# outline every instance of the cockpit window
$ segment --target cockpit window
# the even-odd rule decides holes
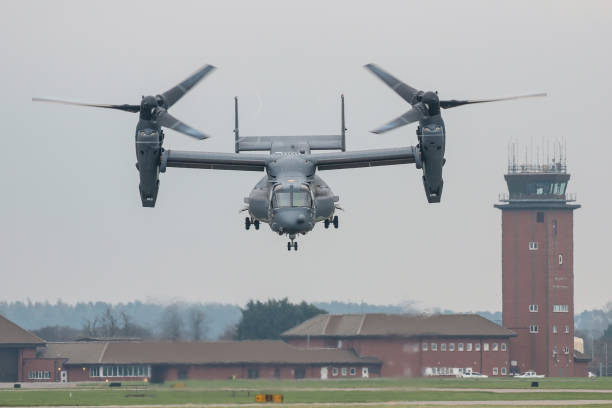
[[[291,194],[288,192],[276,192],[274,196],[274,206],[275,208],[286,207],[291,207]]]
[[[291,207],[312,207],[312,199],[308,187],[303,185],[298,188],[290,187],[289,191],[277,189],[276,188],[272,199],[274,208]]]

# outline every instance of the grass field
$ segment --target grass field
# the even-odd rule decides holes
[[[127,406],[131,405],[232,404],[254,403],[254,393],[284,393],[285,403],[330,404],[350,404],[401,401],[435,401],[519,401],[608,400],[612,407],[612,392],[602,392],[612,389],[612,378],[582,379],[541,379],[539,388],[531,393],[530,381],[507,379],[466,380],[419,378],[411,379],[333,380],[329,381],[311,380],[288,381],[250,380],[222,381],[187,381],[181,384],[182,388],[175,388],[175,383],[156,385],[141,383],[124,383],[122,387],[110,389],[105,383],[83,383],[76,387],[61,389],[12,389],[0,391],[0,406],[79,406],[83,405],[98,406],[108,405]]]

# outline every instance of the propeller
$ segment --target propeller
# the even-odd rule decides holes
[[[192,88],[206,76],[216,68],[211,65],[205,65],[179,84],[158,96],[143,96],[142,100],[140,105],[136,105],[124,104],[120,105],[106,104],[93,104],[46,98],[33,97],[31,101],[38,102],[47,102],[71,105],[112,109],[125,111],[135,113],[139,112],[141,120],[148,120],[153,121],[161,126],[172,129],[189,136],[200,140],[208,138],[209,136],[193,128],[169,114],[167,110],[179,100]]]
[[[412,105],[411,109],[402,115],[380,127],[377,128],[371,132],[378,134],[386,132],[440,114],[440,108],[447,109],[469,104],[484,103],[546,96],[546,93],[540,93],[508,97],[485,99],[459,100],[454,99],[450,100],[440,100],[436,92],[425,92],[416,89],[406,84],[374,64],[368,64],[364,67],[375,75],[407,102]]]

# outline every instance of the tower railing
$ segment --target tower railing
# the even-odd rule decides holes
[[[541,200],[545,201],[549,200],[569,202],[575,202],[577,198],[576,197],[576,193],[569,193],[561,195],[557,194],[546,194],[548,195],[540,194],[526,194],[520,193],[511,195],[507,193],[500,193],[498,196],[498,201],[505,202],[527,200],[531,201],[536,200]]]

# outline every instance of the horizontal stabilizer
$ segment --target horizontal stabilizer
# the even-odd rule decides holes
[[[236,151],[272,151],[276,149],[281,149],[278,151],[298,151],[305,148],[309,150],[344,150],[342,135],[308,135],[304,136],[253,136],[239,137],[236,142]]]

